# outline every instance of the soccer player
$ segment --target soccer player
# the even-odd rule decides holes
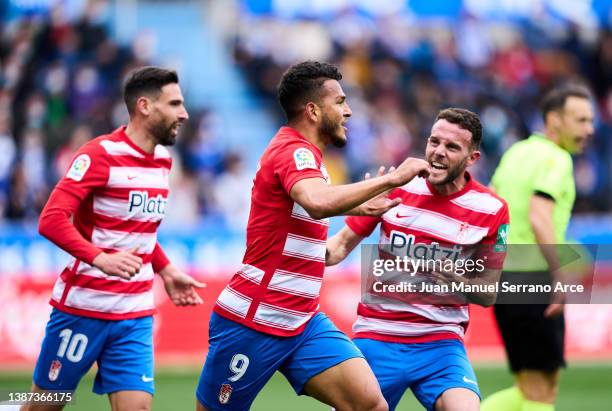
[[[393,172],[354,184],[331,186],[322,158],[326,145],[344,146],[347,141],[345,123],[352,114],[339,82],[342,76],[336,67],[327,63],[308,61],[291,66],[284,74],[278,88],[278,98],[289,122],[273,138],[262,156],[255,176],[247,232],[247,247],[242,266],[219,296],[210,321],[210,347],[197,389],[197,410],[246,410],[277,369],[283,373],[298,394],[307,394],[340,410],[386,410],[387,406],[374,376],[358,349],[319,309],[319,292],[324,271],[328,217],[345,213],[374,215],[382,213],[399,202],[387,198],[384,192],[409,181],[419,174],[427,174],[430,167],[424,160],[408,158]]]
[[[558,281],[559,269],[559,258],[554,247],[545,245],[563,244],[575,197],[575,189],[571,154],[582,152],[593,131],[594,110],[590,91],[582,85],[569,84],[552,90],[544,98],[541,104],[545,130],[513,145],[502,158],[492,180],[492,184],[497,193],[508,201],[513,228],[510,232],[508,242],[512,244],[538,244],[540,249],[524,250],[537,252],[539,258],[531,259],[520,267],[511,267],[526,259],[513,257],[510,249],[502,277],[519,275],[546,276],[551,283]],[[511,370],[515,378],[516,386],[494,394],[483,402],[483,411],[553,411],[556,397],[560,367],[565,366],[564,351],[565,326],[561,296],[557,295],[549,304],[511,305],[501,304],[495,306],[495,315],[505,346]]]
[[[33,392],[49,390],[73,391],[84,374],[97,362],[98,368],[93,389],[96,394],[108,394],[112,410],[150,410],[154,389],[152,340],[154,305],[152,288],[155,273],[159,274],[173,303],[180,306],[198,304],[203,302],[193,288],[204,286],[175,268],[169,261],[156,239],[156,232],[165,212],[169,188],[168,177],[171,166],[171,156],[165,146],[174,145],[180,125],[188,118],[176,72],[154,67],[145,67],[132,72],[125,84],[124,97],[130,116],[129,124],[89,142],[78,150],[67,172],[54,189],[40,217],[39,232],[73,257],[56,281],[50,302],[53,308],[33,377]],[[43,405],[30,403],[23,410],[61,410],[64,405]]]
[[[491,261],[473,278],[459,277],[450,272],[446,275],[458,282],[492,284],[499,279],[505,252],[495,255],[490,252],[496,243],[503,246],[508,223],[508,210],[505,201],[474,179],[466,169],[480,159],[479,147],[482,137],[482,127],[477,115],[465,109],[449,108],[439,112],[428,139],[425,153],[432,170],[428,178],[417,178],[390,193],[388,198],[401,200],[401,204],[379,217],[348,217],[344,228],[328,240],[326,265],[337,264],[381,223],[380,242],[381,259],[396,248],[403,251],[392,252],[397,258],[400,253],[410,258],[443,262],[458,247],[463,247],[462,254],[472,253],[474,263],[478,256],[496,258],[498,262]],[[395,409],[406,389],[410,388],[416,397],[428,411],[479,410],[480,394],[475,375],[464,348],[463,339],[469,320],[469,310],[465,300],[455,304],[444,298],[426,300],[434,295],[417,296],[416,290],[412,298],[370,296],[362,299],[357,311],[358,317],[353,327],[355,344],[361,350],[375,374],[391,410]],[[495,300],[495,292],[474,292],[464,294],[468,301],[490,306]],[[424,280],[436,283],[446,277],[432,269],[415,273]],[[427,250],[428,257],[423,257],[423,250]]]

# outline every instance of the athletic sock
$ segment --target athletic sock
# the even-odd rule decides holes
[[[523,403],[522,408],[520,408],[520,411],[554,411],[554,405],[552,404],[545,403],[526,400],[524,400]]]
[[[523,396],[518,387],[512,387],[497,392],[491,395],[484,400],[481,405],[481,411],[550,411],[547,409],[526,409],[522,408],[524,400]]]

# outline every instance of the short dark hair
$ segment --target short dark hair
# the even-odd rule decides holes
[[[152,97],[157,97],[161,91],[162,86],[174,83],[178,84],[179,80],[176,71],[156,67],[149,66],[136,69],[129,73],[124,85],[124,100],[129,113],[133,115],[138,98],[144,95],[148,95]]]
[[[327,62],[309,61],[305,61],[289,67],[282,77],[278,87],[278,100],[285,113],[288,120],[295,118],[309,101],[317,100],[320,96],[320,90],[324,82],[330,79],[339,81],[343,78],[337,67]]]
[[[567,83],[549,90],[543,98],[540,105],[541,113],[543,120],[546,121],[547,114],[553,111],[560,111],[565,107],[566,101],[569,97],[576,97],[591,100],[593,99],[591,92],[584,84],[572,82],[573,83]]]
[[[472,135],[471,144],[471,148],[475,150],[479,149],[482,139],[482,125],[479,116],[475,113],[466,109],[458,108],[448,108],[440,111],[437,116],[435,121],[442,120],[442,119],[457,125],[461,128],[470,131]]]

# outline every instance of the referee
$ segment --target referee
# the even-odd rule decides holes
[[[511,248],[508,252],[503,278],[546,278],[546,282],[553,283],[560,267],[555,248],[543,245],[563,244],[575,197],[575,188],[571,154],[581,153],[593,132],[594,109],[590,91],[580,84],[566,84],[551,91],[542,99],[541,110],[545,130],[515,144],[504,154],[492,179],[492,184],[497,193],[508,202],[511,225],[508,244],[536,244],[540,247],[514,245],[516,252],[520,248],[520,258],[513,258]],[[496,305],[494,309],[516,385],[493,394],[482,403],[481,411],[553,411],[557,392],[559,369],[565,366],[564,349],[565,324],[562,299],[556,296],[547,304]],[[526,252],[536,254],[535,258],[523,258]]]

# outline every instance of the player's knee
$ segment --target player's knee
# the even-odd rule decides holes
[[[349,409],[357,411],[388,411],[389,408],[387,403],[381,393],[376,394],[372,393],[372,394],[358,398],[355,398],[354,405]]]
[[[480,399],[478,395],[469,389],[461,388],[452,388],[447,390],[436,400],[435,407],[435,411],[480,411]]]
[[[112,411],[151,411],[151,401],[143,398],[144,399],[131,399],[128,401],[124,401],[126,400],[116,402],[111,404]]]
[[[389,409],[388,405],[386,401],[382,395],[378,398],[378,399],[376,403],[368,410],[373,411],[388,411]]]
[[[116,409],[112,411],[151,411],[151,405],[143,402],[138,402],[140,403],[124,404],[124,406],[120,406]]]

